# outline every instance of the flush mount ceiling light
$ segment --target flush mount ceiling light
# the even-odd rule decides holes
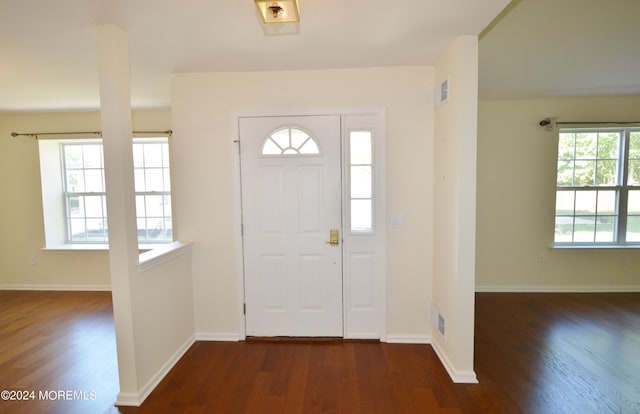
[[[265,24],[276,23],[288,23],[299,22],[299,12],[297,0],[254,0],[255,4],[260,16]]]

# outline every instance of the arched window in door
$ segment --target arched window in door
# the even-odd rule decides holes
[[[261,155],[266,156],[286,156],[309,155],[317,155],[321,154],[319,145],[313,137],[307,132],[301,129],[294,127],[283,127],[277,129],[266,138],[261,148]]]

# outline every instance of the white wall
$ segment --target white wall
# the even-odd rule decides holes
[[[459,37],[436,65],[435,80],[436,86],[449,77],[449,99],[435,110],[435,210],[433,303],[445,320],[445,335],[441,334],[435,325],[433,331],[433,343],[451,376],[456,382],[476,382],[473,370],[475,260],[476,154],[477,128],[477,90],[478,44],[476,35]]]
[[[45,237],[44,230],[38,142],[32,137],[11,137],[10,133],[81,131],[95,131],[101,129],[99,112],[12,113],[0,113],[0,181],[1,185],[0,198],[1,211],[0,218],[0,288],[43,289],[74,289],[107,290],[111,286],[107,251],[43,251]],[[133,128],[137,130],[170,130],[170,111],[163,110],[133,111]]]
[[[290,112],[307,110],[373,107],[386,107],[387,171],[387,214],[404,216],[404,228],[387,228],[387,279],[388,335],[427,338],[430,334],[429,312],[431,301],[433,233],[433,67],[395,67],[358,69],[243,73],[175,74],[172,81],[172,125],[174,132],[172,147],[176,220],[180,239],[194,240],[193,263],[196,333],[230,340],[239,336],[238,282],[241,277],[236,265],[238,236],[233,225],[237,209],[234,191],[233,114],[242,111]]]
[[[629,250],[553,250],[555,197],[555,188],[557,153],[557,131],[551,132],[539,126],[538,121],[549,116],[557,116],[559,121],[634,121],[640,119],[640,96],[535,100],[481,101],[479,107],[478,143],[477,290],[590,291],[640,290],[640,252]]]

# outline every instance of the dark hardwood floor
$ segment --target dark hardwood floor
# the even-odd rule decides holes
[[[22,401],[0,399],[0,414],[11,413],[29,414],[42,413],[78,414],[101,413],[112,407],[119,388],[118,381],[113,315],[110,292],[55,292],[33,291],[0,291],[0,391],[6,390],[17,391],[10,397],[27,399]]]
[[[58,292],[0,292],[0,390],[43,391],[86,391],[87,400],[55,401],[38,399],[27,401],[0,401],[0,413],[95,413],[99,414],[226,413],[547,413],[640,413],[640,294],[476,294],[476,335],[475,368],[480,384],[453,384],[430,346],[351,341],[276,341],[254,340],[237,343],[196,342],[141,407],[113,407],[117,392],[117,375],[110,293]]]

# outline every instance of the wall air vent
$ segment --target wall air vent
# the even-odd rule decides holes
[[[446,79],[439,83],[436,89],[436,107],[437,107],[445,103],[448,99],[450,92],[450,80],[448,76]]]

